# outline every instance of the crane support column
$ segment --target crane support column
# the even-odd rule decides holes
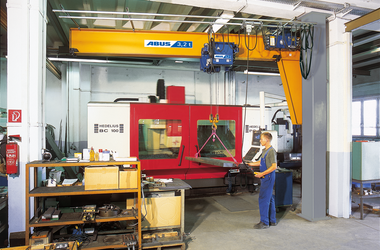
[[[277,62],[287,102],[292,122],[295,125],[302,125],[302,78],[299,64],[300,64],[298,56],[297,60],[281,59]]]
[[[310,74],[307,80],[303,79],[302,90],[302,121],[302,210],[300,216],[310,221],[326,219],[327,209],[326,201],[327,187],[326,159],[327,147],[327,61],[326,40],[326,14],[310,13],[302,17],[302,21],[308,21],[318,23],[315,25],[313,54]]]

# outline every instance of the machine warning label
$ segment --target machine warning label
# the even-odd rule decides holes
[[[193,42],[191,41],[173,41],[155,40],[144,40],[144,47],[152,47],[171,48],[193,48]]]
[[[94,133],[124,133],[124,124],[94,124]]]

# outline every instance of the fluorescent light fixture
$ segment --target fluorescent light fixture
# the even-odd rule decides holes
[[[175,63],[182,63],[184,62],[180,60],[176,60]]]
[[[220,16],[221,18],[216,20],[215,22],[216,23],[212,25],[213,31],[215,33],[227,23],[234,17],[234,13],[231,11],[224,11],[222,15]],[[209,29],[208,29],[204,32],[208,32]]]
[[[247,70],[246,71],[245,69],[244,74],[253,75],[257,75],[272,76],[280,76],[280,73],[263,72],[251,72]]]

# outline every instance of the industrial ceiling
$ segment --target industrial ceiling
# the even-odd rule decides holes
[[[70,56],[68,41],[70,28],[88,28],[165,31],[200,32],[206,32],[210,24],[205,23],[190,23],[194,21],[215,22],[215,17],[223,15],[236,18],[244,18],[264,20],[282,20],[293,21],[310,12],[318,12],[330,14],[330,19],[338,17],[349,21],[365,15],[379,8],[380,6],[379,0],[259,0],[133,0],[109,0],[105,1],[97,0],[48,0],[47,53],[48,57],[61,57]],[[353,70],[354,74],[370,75],[370,70],[380,68],[380,28],[367,27],[366,29],[358,29],[353,32]],[[150,21],[105,20],[104,17],[148,19]],[[90,17],[94,19],[71,19],[66,16]],[[230,33],[238,33],[239,27],[230,28]],[[136,16],[127,15],[128,12],[143,14]],[[266,65],[260,67],[276,67],[275,63]],[[83,11],[92,13],[73,13],[68,11]],[[174,22],[162,22],[163,19],[177,20]],[[176,17],[168,17],[164,14],[176,14]],[[194,18],[190,16],[206,16],[202,19]],[[99,13],[104,11],[116,13],[110,14]],[[55,10],[65,10],[68,12],[56,12]],[[122,60],[132,60],[129,57]],[[133,60],[148,60],[135,58]],[[225,29],[217,32],[226,32]],[[157,17],[151,14],[158,14]]]

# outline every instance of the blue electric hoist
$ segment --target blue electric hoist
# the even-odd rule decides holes
[[[212,73],[220,72],[221,68],[224,67],[226,71],[229,71],[232,67],[234,60],[234,56],[238,51],[238,47],[234,43],[216,42],[212,40],[210,42],[205,44],[201,51],[200,68],[203,72]]]

